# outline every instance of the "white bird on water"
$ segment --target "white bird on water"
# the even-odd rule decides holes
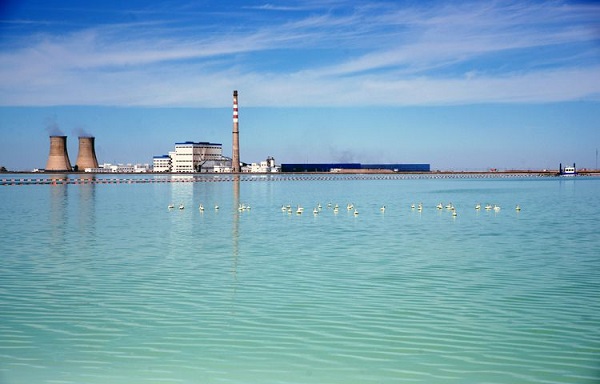
[[[169,204],[168,207],[168,209],[174,209],[174,204]]]
[[[385,213],[386,207],[384,204],[380,209],[380,210],[383,214],[384,211]]]
[[[199,210],[202,211],[204,211],[204,207],[201,203],[199,206]]]
[[[185,208],[183,204],[183,203],[179,205],[179,209],[182,210]]]

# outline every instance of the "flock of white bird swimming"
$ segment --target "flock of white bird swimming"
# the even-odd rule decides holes
[[[297,214],[301,214],[304,212],[304,208],[298,205],[296,209],[294,210],[290,204],[281,206],[281,211],[290,214],[294,212]],[[439,210],[445,209],[452,212],[452,216],[457,216],[457,211],[455,206],[451,203],[444,205],[442,202],[435,206]],[[483,208],[487,211],[499,212],[501,208],[498,204],[486,204]],[[353,203],[347,203],[346,209],[356,215],[360,213]],[[413,210],[421,212],[424,207],[422,203],[414,204],[414,203],[409,207]],[[326,207],[337,214],[339,211],[339,205],[330,203]],[[321,212],[323,208],[321,204],[319,204],[312,210],[313,214],[317,215]],[[386,206],[382,205],[378,210],[383,213],[386,211]],[[481,210],[482,208],[481,204],[477,203],[475,206],[475,210]],[[515,208],[516,212],[522,210],[518,204]]]
[[[304,208],[298,204],[294,209],[291,204],[281,205],[281,211],[285,213],[292,214],[295,212],[298,216],[304,213]],[[458,215],[456,207],[451,203],[446,204],[438,203],[435,208],[440,211],[443,210],[451,211],[452,216],[456,216]],[[486,204],[483,208],[484,210],[498,212],[502,209],[498,204]],[[346,206],[346,210],[354,215],[358,215],[360,213],[353,203],[348,203]],[[335,214],[339,213],[340,208],[338,204],[327,203],[326,209],[330,210]],[[411,210],[421,212],[424,208],[423,203],[413,204],[409,205]],[[238,204],[238,212],[248,211],[251,210],[251,206],[246,204]],[[319,202],[311,212],[315,215],[319,214],[323,211],[323,207]],[[482,210],[482,204],[477,203],[474,207],[477,211]],[[386,205],[382,205],[379,209],[380,213],[385,213],[386,209]],[[200,212],[204,212],[205,208],[203,204],[199,204],[198,209]],[[173,204],[169,204],[167,209],[172,210],[177,206]],[[185,209],[185,206],[182,202],[177,208],[181,210]],[[220,208],[218,204],[215,204],[213,208],[216,212]],[[516,205],[515,209],[517,212],[521,211],[520,205]]]
[[[238,209],[239,212],[243,211],[250,210],[252,206],[245,204],[239,204]],[[203,204],[198,205],[198,209],[200,212],[204,212],[205,208]],[[179,210],[185,210],[185,206],[182,202],[178,207]],[[175,209],[175,205],[173,204],[169,204],[167,209],[171,210]],[[213,207],[215,211],[219,211],[220,207],[217,203]]]

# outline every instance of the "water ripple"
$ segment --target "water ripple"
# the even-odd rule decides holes
[[[10,194],[13,214],[0,216],[7,237],[21,240],[3,243],[0,261],[0,381],[8,383],[196,383],[368,383],[391,382],[438,383],[554,383],[591,383],[597,381],[600,351],[599,240],[594,219],[600,212],[589,212],[564,202],[564,196],[600,207],[596,184],[577,184],[576,190],[547,181],[518,181],[528,193],[520,198],[524,211],[475,212],[471,204],[485,198],[509,207],[514,181],[457,181],[391,180],[384,183],[341,179],[327,184],[249,183],[239,186],[243,199],[253,206],[251,212],[238,212],[233,190],[222,183],[179,183],[175,185],[102,185],[90,190],[68,185],[61,189],[22,190],[23,196]],[[326,208],[315,217],[307,207],[326,200],[353,201],[360,210],[358,217],[344,210],[336,214]],[[220,213],[190,210],[168,212],[167,203],[183,201],[190,207],[219,200]],[[303,215],[280,213],[281,202],[293,199],[307,208]],[[460,210],[457,218],[435,209],[436,203],[451,199]],[[410,210],[410,202],[422,200],[426,208],[421,213]],[[378,208],[382,200],[390,201],[383,216]],[[542,208],[550,203],[556,208],[551,214]]]

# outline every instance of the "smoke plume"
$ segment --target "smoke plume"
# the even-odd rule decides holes
[[[48,117],[45,122],[46,128],[45,128],[49,136],[64,136],[63,132],[60,128],[56,120],[56,116],[51,116],[53,117]]]
[[[75,136],[80,137],[86,137],[84,138],[94,137],[94,135],[85,130],[85,128],[80,126],[78,127],[76,127],[73,132]]]

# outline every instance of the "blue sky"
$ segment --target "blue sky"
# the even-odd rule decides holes
[[[240,136],[242,161],[257,162],[273,155],[277,162],[375,162],[430,163],[433,169],[456,170],[556,168],[560,162],[595,168],[600,133],[600,5],[582,1],[390,1],[315,0],[301,1],[105,1],[101,2],[9,0],[0,4],[0,164],[14,171],[45,167],[49,146],[48,134],[60,132],[68,136],[71,161],[77,157],[77,135],[84,133],[95,135],[99,162],[151,162],[152,156],[168,153],[176,142],[190,140],[222,143],[225,156],[231,154],[231,99],[234,88],[240,92]]]

